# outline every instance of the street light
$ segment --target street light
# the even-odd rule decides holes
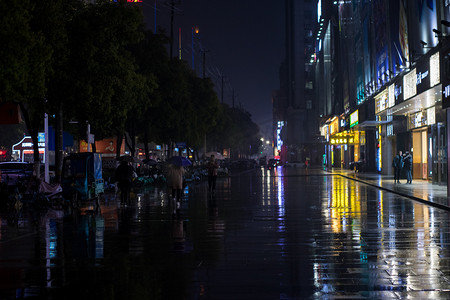
[[[192,27],[191,38],[191,44],[192,60],[192,68],[195,72],[194,55],[194,34],[199,34],[199,28],[198,26],[194,26]]]

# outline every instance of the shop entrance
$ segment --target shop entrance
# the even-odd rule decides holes
[[[339,168],[343,167],[342,162],[343,164],[343,146],[341,145],[336,145],[333,147],[332,160],[332,166],[335,168]]]
[[[428,180],[428,163],[429,153],[427,145],[428,145],[428,134],[427,129],[421,129],[423,130],[413,131],[412,135],[413,157],[413,179],[421,179]]]
[[[430,175],[432,179],[433,184],[446,185],[447,183],[447,142],[446,127],[444,123],[438,123],[431,126],[430,129],[429,140],[431,145],[429,152],[430,159],[429,166],[432,171]]]

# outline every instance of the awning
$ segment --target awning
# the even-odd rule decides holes
[[[381,121],[371,120],[367,120],[355,126],[351,129],[362,131],[371,128],[375,128],[381,125],[391,123],[391,121]]]
[[[436,102],[442,101],[442,85],[440,84],[420,94],[400,103],[377,114],[378,116],[407,115],[417,112],[430,107],[435,106]]]

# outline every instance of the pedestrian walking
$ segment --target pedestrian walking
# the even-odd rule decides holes
[[[216,160],[215,159],[214,155],[211,155],[207,165],[208,173],[208,185],[209,191],[214,193],[216,185],[217,171],[219,167],[219,166]]]
[[[183,180],[185,172],[184,166],[171,164],[168,173],[168,185],[171,190],[171,192],[172,198],[177,209],[180,207],[181,199],[182,198]],[[174,208],[174,213],[176,213],[176,211]]]
[[[404,166],[403,168],[405,169],[407,178],[407,183],[411,184],[412,182],[412,158],[411,154],[407,151],[405,153],[404,159],[403,157]]]
[[[126,161],[121,161],[120,165],[117,168],[115,174],[115,178],[118,183],[118,186],[121,194],[120,198],[121,202],[121,205],[126,205],[129,203],[132,180],[134,171],[134,168]]]
[[[400,179],[401,171],[403,167],[403,160],[402,151],[399,151],[397,155],[395,156],[393,160],[394,174],[394,182],[396,183],[400,183]]]

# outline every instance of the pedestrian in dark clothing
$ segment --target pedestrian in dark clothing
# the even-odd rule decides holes
[[[398,155],[395,156],[393,160],[394,174],[394,182],[396,183],[400,183],[400,177],[401,171],[403,167],[403,160],[402,151],[400,151],[399,150]]]
[[[407,178],[407,183],[411,184],[412,182],[412,172],[411,174],[412,168],[412,157],[411,155],[407,150],[403,159],[404,163],[404,167],[403,168],[405,169]]]
[[[217,169],[218,171],[219,166],[215,159],[214,155],[211,155],[210,159],[207,165],[208,173],[208,187],[210,192],[214,192],[215,190],[217,174]]]
[[[121,205],[127,205],[129,202],[131,187],[134,170],[132,166],[127,163],[129,162],[124,161],[123,160],[117,168],[115,174],[115,178],[118,183],[118,186],[120,190],[121,195],[120,200],[121,198]]]

